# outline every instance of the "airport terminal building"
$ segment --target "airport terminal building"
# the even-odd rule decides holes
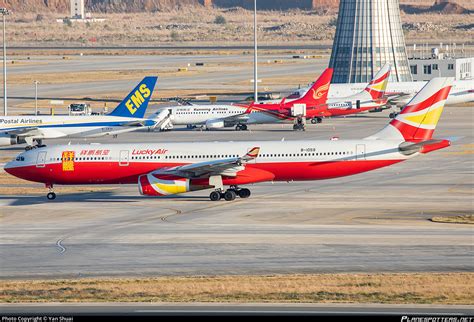
[[[388,62],[393,66],[390,80],[399,82],[412,81],[406,50],[404,37],[401,24],[399,4],[399,0],[341,0],[340,4],[335,38],[330,61],[330,67],[334,68],[333,83],[360,83],[369,82],[381,67]]]

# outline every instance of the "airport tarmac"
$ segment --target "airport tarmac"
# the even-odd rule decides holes
[[[45,73],[58,73],[58,78],[62,78],[61,73],[74,73],[112,71],[116,70],[125,71],[150,71],[151,76],[159,76],[156,91],[165,90],[190,90],[207,93],[219,90],[234,91],[238,90],[252,92],[253,69],[251,63],[253,59],[253,55],[194,55],[184,56],[170,55],[106,56],[97,55],[85,56],[74,56],[66,61],[57,56],[38,56],[26,61],[20,60],[25,63],[7,67],[10,77],[27,74],[32,77]],[[289,55],[263,55],[259,57],[259,79],[263,80],[259,85],[261,90],[268,86],[274,91],[293,90],[299,85],[305,86],[308,82],[298,84],[276,85],[269,86],[267,80],[274,77],[296,76],[303,74],[313,73],[315,79],[327,65],[329,59],[293,59]],[[141,79],[130,77],[130,79],[124,79],[101,81],[91,81],[86,78],[82,81],[73,80],[60,83],[39,83],[38,88],[38,94],[39,100],[43,97],[80,97],[105,96],[110,93],[123,91],[124,95]],[[32,82],[31,86],[23,84],[9,84],[8,89],[10,112],[13,116],[15,105],[34,100],[35,90]],[[160,70],[176,70],[188,66],[198,74],[184,72],[178,75],[160,74]],[[285,60],[280,64],[266,64],[266,61]],[[204,67],[195,67],[196,62],[206,63]]]
[[[0,278],[44,278],[102,276],[131,276],[302,273],[335,272],[412,272],[474,271],[474,231],[472,225],[431,223],[430,218],[439,215],[464,215],[473,213],[474,151],[472,126],[474,107],[458,107],[448,106],[434,136],[454,139],[452,147],[415,158],[406,162],[364,174],[325,181],[257,184],[249,186],[253,195],[248,199],[210,202],[206,190],[164,199],[148,198],[139,195],[137,186],[117,186],[105,191],[61,194],[52,202],[45,199],[46,190],[40,184],[24,183],[29,187],[38,187],[38,195],[14,194],[0,195]],[[132,142],[299,139],[362,138],[375,132],[388,122],[388,111],[360,116],[326,120],[320,125],[308,125],[307,132],[292,132],[291,124],[252,126],[247,132],[182,130],[161,133],[138,132],[120,135],[118,139],[97,139],[93,142]],[[15,156],[22,148],[0,149],[2,159]],[[50,140],[47,144],[67,143],[69,140]],[[73,144],[84,140],[71,140]]]

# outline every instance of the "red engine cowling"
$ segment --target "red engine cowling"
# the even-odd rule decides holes
[[[158,172],[152,172],[148,174],[140,176],[138,180],[138,183],[140,194],[144,195],[153,196],[163,196],[183,193],[210,188],[210,186],[206,185],[196,185],[192,183],[192,180],[174,175],[166,174],[161,174]]]

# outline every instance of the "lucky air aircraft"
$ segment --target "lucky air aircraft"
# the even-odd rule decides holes
[[[236,130],[246,130],[248,124],[268,124],[289,121],[293,121],[294,117],[291,114],[291,108],[297,104],[303,104],[307,106],[315,106],[320,105],[326,102],[329,85],[332,75],[332,69],[327,68],[304,96],[300,98],[288,101],[283,100],[278,103],[261,105],[262,104],[239,104],[217,105],[188,105],[171,107],[163,110],[157,114],[156,118],[160,120],[161,126],[184,125],[204,126],[208,129],[216,129],[235,126]]]
[[[143,126],[154,126],[156,121],[143,118],[154,89],[158,77],[145,77],[112,112],[106,115],[78,116],[0,116],[0,146],[6,146],[26,143],[30,147],[36,142],[41,145],[43,139],[48,139],[66,137],[84,138],[118,134],[135,130]]]
[[[46,198],[54,199],[53,185],[100,184],[138,184],[140,194],[152,196],[164,196],[211,188],[210,199],[215,201],[223,198],[229,201],[239,196],[244,199],[250,196],[250,190],[240,186],[264,181],[292,181],[328,179],[357,174],[395,164],[432,151],[448,147],[451,141],[443,139],[433,139],[432,136],[451,88],[453,78],[435,78],[429,82],[389,124],[377,133],[366,138],[357,140],[327,140],[236,142],[210,142],[86,145],[67,145],[44,147],[23,152],[5,166],[5,172],[26,180],[44,183],[50,190]],[[224,191],[224,186],[231,187]]]

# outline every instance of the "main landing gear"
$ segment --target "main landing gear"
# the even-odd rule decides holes
[[[322,118],[318,117],[315,117],[311,119],[311,123],[313,124],[317,124],[322,123]]]
[[[29,143],[31,143],[32,144],[28,144],[25,148],[25,151],[28,151],[37,148],[41,148],[47,146],[43,144],[41,139],[35,139]],[[35,143],[37,144],[34,144]]]
[[[52,200],[56,199],[56,195],[53,190],[53,185],[51,184],[46,184],[46,188],[50,189],[49,190],[49,192],[46,197],[47,197],[48,200]]]
[[[247,129],[247,125],[245,124],[237,124],[235,128],[236,131],[246,131]]]
[[[211,192],[209,197],[211,201],[217,201],[223,198],[227,201],[231,201],[236,199],[237,195],[241,198],[249,198],[251,194],[250,190],[245,188],[231,187],[224,192],[216,190],[216,191]]]

